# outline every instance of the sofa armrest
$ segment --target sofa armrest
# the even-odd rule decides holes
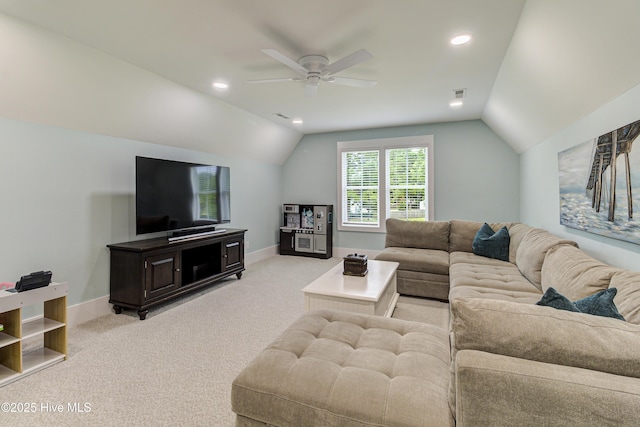
[[[564,426],[592,425],[603,426],[640,426],[640,379],[621,376],[579,368],[551,364],[472,350],[458,351],[455,362],[456,418],[456,427],[488,425],[495,426],[539,426],[543,425]]]
[[[640,327],[620,320],[561,310],[536,305],[486,299],[462,298],[451,301],[452,355],[461,350],[476,350],[542,362],[600,371],[616,375],[640,378]]]

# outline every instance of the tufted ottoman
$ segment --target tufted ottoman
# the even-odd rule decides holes
[[[307,313],[297,320],[251,362],[235,379],[232,386],[232,409],[237,415],[237,426],[438,426],[452,426],[453,421],[448,404],[449,370],[450,357],[448,334],[446,330],[427,324],[345,312],[324,310]]]

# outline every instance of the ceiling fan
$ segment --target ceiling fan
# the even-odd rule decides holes
[[[372,87],[376,85],[376,81],[334,76],[339,72],[372,58],[374,56],[365,49],[361,49],[346,56],[330,64],[327,57],[320,55],[307,55],[303,56],[297,61],[293,60],[275,49],[263,49],[262,52],[270,56],[303,76],[300,77],[278,78],[255,80],[249,80],[248,83],[266,83],[292,81],[299,82],[306,82],[305,96],[312,96],[316,95],[320,81],[355,87]]]

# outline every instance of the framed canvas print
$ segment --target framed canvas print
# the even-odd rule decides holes
[[[640,147],[633,149],[635,140],[640,134],[640,119],[571,148],[558,153],[559,184],[560,196],[560,223],[565,226],[633,243],[640,244]],[[638,215],[634,214],[634,208],[638,211]]]

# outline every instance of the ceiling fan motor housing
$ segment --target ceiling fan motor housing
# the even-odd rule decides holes
[[[307,75],[307,84],[314,86],[318,86],[322,76],[328,63],[328,58],[320,55],[308,55],[302,57],[298,60],[298,64],[308,70]]]
[[[315,72],[322,73],[328,64],[328,58],[320,55],[307,55],[302,57],[298,60],[298,64],[300,65],[310,72]]]

